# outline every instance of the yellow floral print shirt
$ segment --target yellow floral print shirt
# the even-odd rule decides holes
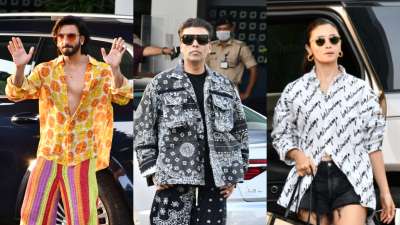
[[[14,75],[10,76],[7,81],[6,92],[9,99],[16,102],[27,99],[39,99],[40,131],[40,138],[37,155],[64,165],[75,165],[85,160],[92,158],[96,158],[96,169],[99,170],[108,167],[113,133],[113,113],[112,102],[122,105],[127,104],[133,97],[133,88],[125,77],[123,85],[118,88],[114,88],[114,79],[109,65],[105,63],[97,61],[93,58],[89,56],[89,62],[85,74],[85,81],[79,105],[73,115],[69,113],[66,78],[63,67],[64,63],[62,55],[51,61],[39,64],[28,77],[20,88],[16,87],[12,82]]]

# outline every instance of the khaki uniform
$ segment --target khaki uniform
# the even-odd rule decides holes
[[[211,45],[211,51],[206,60],[207,65],[213,70],[226,76],[236,84],[238,85],[241,83],[244,67],[250,68],[258,64],[257,63],[248,47],[244,42],[235,39],[231,39],[223,46],[221,43],[221,41],[217,40],[210,43]],[[221,68],[221,62],[226,62],[228,63],[222,66],[228,68]]]

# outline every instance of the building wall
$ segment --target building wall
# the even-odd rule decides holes
[[[197,16],[197,0],[152,0],[151,17],[151,29],[150,42],[152,45],[172,47],[179,45],[179,39],[177,33],[178,28],[182,22],[188,18]],[[158,57],[152,57],[150,64],[150,70],[153,72],[159,72],[175,65],[179,59],[176,59],[172,61],[167,58],[169,60],[158,60],[157,61]],[[163,57],[168,57],[166,56],[160,56]]]
[[[133,10],[134,4],[132,0],[115,0],[115,12],[113,12],[117,15],[124,16],[133,16]]]
[[[142,30],[141,34],[142,40],[145,45],[152,44],[150,45],[173,47],[179,45],[179,41],[177,31],[180,24],[189,17],[197,17],[198,7],[198,0],[151,0],[151,16],[149,16],[142,18]],[[158,56],[156,57],[150,57],[147,64],[144,69],[154,73],[158,73],[175,65],[179,59],[176,59],[172,61],[166,56]],[[208,0],[207,3],[211,9],[214,6],[238,6],[257,7],[265,5],[265,0]]]
[[[0,0],[0,13],[11,12],[26,12],[31,11],[29,12],[40,10],[43,6],[45,2],[45,0]]]

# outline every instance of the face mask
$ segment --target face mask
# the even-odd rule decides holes
[[[216,31],[216,35],[219,40],[222,41],[226,41],[230,39],[230,31]]]

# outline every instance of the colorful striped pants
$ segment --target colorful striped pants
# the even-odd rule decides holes
[[[98,190],[95,171],[95,160],[91,159],[74,166],[67,166],[61,165],[43,158],[39,157],[30,175],[21,210],[21,218],[20,225],[56,225],[57,208],[60,197],[64,206],[65,217],[68,225],[98,225],[96,202],[98,195]]]

